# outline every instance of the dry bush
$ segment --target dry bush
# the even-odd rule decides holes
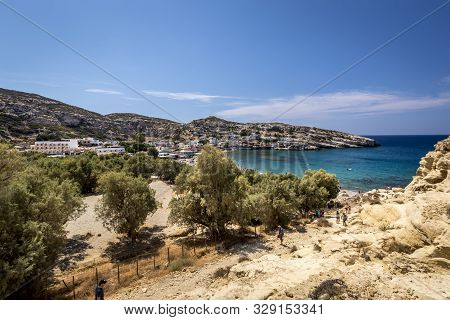
[[[317,221],[317,225],[320,227],[331,227],[332,225],[327,219],[323,218],[319,218]]]
[[[220,278],[227,277],[230,271],[231,267],[232,266],[227,266],[229,267],[221,267],[216,270],[213,275],[214,278]]]
[[[193,265],[193,261],[191,259],[187,258],[178,258],[170,263],[169,266],[169,270],[172,271],[177,271],[181,270],[185,268]]]
[[[293,245],[290,249],[290,253],[292,253],[298,250],[297,246],[295,245]]]
[[[378,227],[379,230],[382,231],[386,231],[390,229],[390,224],[387,222],[381,222],[379,226]]]
[[[329,279],[320,283],[309,295],[310,298],[314,300],[323,299],[329,299],[338,298],[340,294],[342,294],[347,288],[347,286],[343,280],[339,279]]]
[[[245,262],[243,261],[248,261],[251,259],[246,255],[241,255],[240,257],[239,255],[238,262],[238,263]]]
[[[384,242],[382,246],[382,249],[388,252],[396,252],[409,254],[413,252],[414,248],[406,244],[400,242],[394,238],[393,239],[389,239]]]

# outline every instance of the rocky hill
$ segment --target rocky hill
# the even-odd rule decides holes
[[[294,141],[296,145],[311,149],[323,148],[368,147],[376,146],[376,142],[372,139],[346,133],[303,126],[297,126],[280,123],[240,123],[228,121],[214,117],[196,120],[186,124],[179,123],[164,119],[150,117],[129,113],[119,113],[104,115],[35,94],[14,91],[0,88],[0,139],[5,139],[17,143],[38,140],[52,140],[64,138],[90,136],[102,139],[127,140],[137,131],[143,132],[150,137],[183,141],[213,137],[220,139],[228,139],[233,135],[239,137],[240,142],[246,140],[253,139],[252,146],[263,146],[287,138]]]
[[[0,138],[16,141],[33,140],[39,137],[53,139],[87,136],[91,136],[99,138],[126,139],[132,135],[136,130],[145,130],[150,129],[165,132],[165,126],[174,127],[179,125],[169,120],[141,116],[132,114],[113,114],[105,116],[91,111],[38,95],[10,90],[0,88]]]

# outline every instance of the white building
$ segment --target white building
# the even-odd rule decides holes
[[[79,145],[77,139],[66,139],[68,140],[56,141],[36,141],[34,145],[31,145],[31,150],[40,152],[44,153],[48,155],[59,155],[74,154],[78,152]]]
[[[182,158],[190,158],[194,156],[195,152],[191,150],[185,149],[179,151],[179,157]]]
[[[103,144],[103,142],[94,138],[90,137],[86,138],[83,138],[78,141],[80,147],[81,146],[88,147],[99,146]]]
[[[116,154],[120,154],[125,153],[125,148],[123,147],[109,147],[105,148],[99,148],[95,149],[98,155],[103,154],[111,154],[115,153]]]

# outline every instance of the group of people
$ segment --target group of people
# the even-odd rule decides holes
[[[336,212],[336,223],[340,224],[341,218],[342,220],[343,226],[347,226],[348,216],[351,210],[351,209],[350,205],[346,205],[345,207],[341,209],[342,211],[342,217],[339,208]],[[311,222],[315,219],[324,217],[324,210],[316,210],[316,211],[308,215]],[[280,225],[278,225],[277,230],[278,233],[277,236],[280,240],[281,245],[283,245],[283,241],[285,233],[285,229]]]
[[[317,210],[314,212],[310,213],[309,218],[311,222],[315,220],[316,219],[324,217],[325,213],[324,210]]]
[[[347,205],[341,210],[343,210],[342,215],[342,221],[344,226],[347,226],[348,214],[349,214],[351,209],[349,205]],[[341,217],[341,215],[338,209],[336,212],[336,223],[340,223]]]

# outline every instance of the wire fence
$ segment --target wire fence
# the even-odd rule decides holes
[[[157,253],[142,253],[136,256],[120,261],[92,262],[86,265],[81,269],[74,270],[73,274],[65,273],[58,277],[55,277],[54,281],[45,288],[45,294],[47,299],[89,299],[94,297],[94,290],[101,279],[107,280],[108,291],[114,291],[144,276],[148,277],[160,275],[173,271],[181,270],[188,266],[195,264],[200,259],[208,253],[217,248],[217,244],[210,244],[206,240],[188,244],[174,244],[162,247]]]
[[[182,270],[187,267],[196,264],[207,254],[219,249],[221,244],[209,242],[205,239],[195,239],[182,244],[175,243],[162,247],[158,250],[147,250],[139,252],[131,253],[131,257],[125,259],[105,260],[94,259],[80,264],[74,269],[60,272],[55,272],[56,268],[42,273],[17,291],[9,298],[16,299],[27,298],[30,291],[34,290],[34,296],[38,296],[43,299],[93,299],[95,288],[101,279],[107,280],[107,292],[113,292],[144,276],[148,278],[154,276],[159,276],[174,271]]]

